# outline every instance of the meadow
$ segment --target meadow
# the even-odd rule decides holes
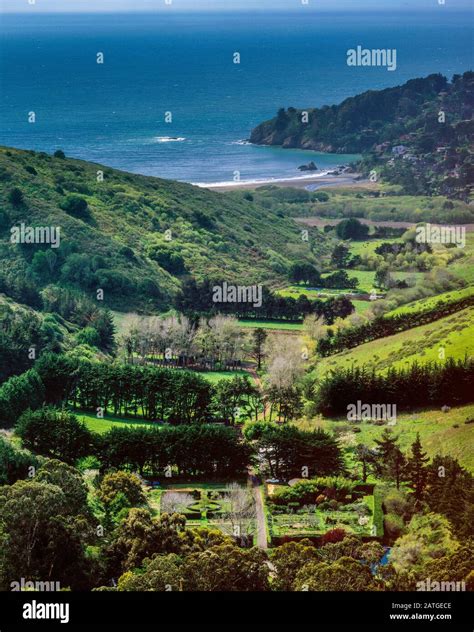
[[[390,336],[363,344],[353,349],[325,358],[318,360],[315,371],[317,376],[322,376],[327,372],[338,367],[363,366],[372,367],[384,373],[391,367],[403,368],[415,362],[424,363],[431,361],[438,361],[449,358],[458,359],[474,353],[474,306],[456,313],[423,326],[418,327]]]
[[[446,412],[436,409],[430,409],[397,414],[396,424],[390,427],[399,440],[399,445],[403,451],[407,452],[419,433],[422,445],[428,456],[433,457],[437,454],[449,455],[457,459],[469,471],[474,472],[474,453],[472,449],[472,444],[474,440],[474,423],[465,423],[474,420],[474,404],[452,408]],[[295,424],[300,428],[306,430],[320,428],[336,433],[341,444],[346,450],[348,465],[354,465],[352,450],[358,443],[374,447],[374,440],[379,438],[387,424],[373,423],[368,421],[354,422],[348,422],[346,418],[328,419],[319,416],[310,420],[303,420]]]

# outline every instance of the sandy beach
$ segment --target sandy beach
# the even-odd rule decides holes
[[[303,189],[307,189],[313,191],[323,188],[334,186],[343,187],[359,187],[361,188],[374,187],[373,183],[366,180],[358,180],[359,174],[355,173],[353,174],[331,175],[310,175],[284,179],[263,180],[261,181],[213,183],[200,183],[196,186],[222,192],[244,189],[255,189],[259,187],[271,185],[281,187],[289,187]]]

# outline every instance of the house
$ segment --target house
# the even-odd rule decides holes
[[[408,152],[408,148],[406,146],[402,145],[397,145],[392,148],[392,153],[398,156],[401,156],[407,153]]]

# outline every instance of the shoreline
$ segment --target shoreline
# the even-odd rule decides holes
[[[325,188],[331,186],[352,187],[366,187],[370,182],[366,180],[360,180],[360,174],[356,173],[352,174],[331,175],[327,173],[323,173],[319,175],[310,175],[291,178],[281,178],[258,180],[236,182],[196,183],[190,183],[194,186],[220,192],[226,192],[243,189],[243,190],[256,189],[260,187],[272,185],[277,187],[305,189],[311,191],[315,191],[321,188]]]

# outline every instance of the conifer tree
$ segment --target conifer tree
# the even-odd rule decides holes
[[[413,490],[414,497],[416,502],[420,502],[423,498],[427,482],[427,471],[426,464],[429,460],[425,452],[423,452],[420,438],[418,433],[416,438],[411,447],[412,456],[408,460],[408,464],[407,469],[409,482]]]

